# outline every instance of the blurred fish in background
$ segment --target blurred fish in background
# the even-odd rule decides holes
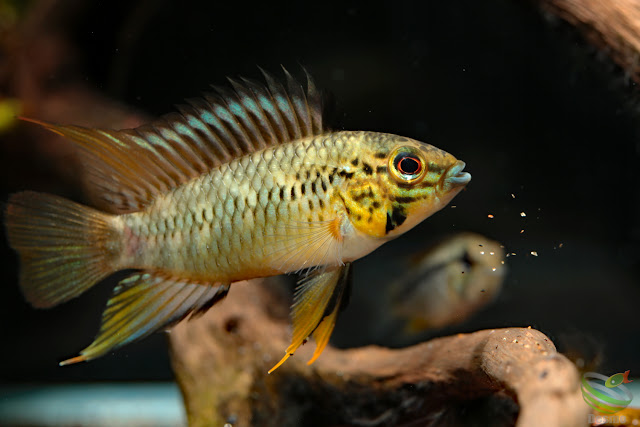
[[[392,317],[384,330],[406,336],[412,336],[430,330],[460,323],[493,301],[500,291],[507,271],[503,247],[497,242],[481,235],[468,232],[464,232],[446,238],[414,257],[410,262],[408,273],[390,286],[389,307],[388,312]]]

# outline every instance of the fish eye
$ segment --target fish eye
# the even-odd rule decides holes
[[[406,183],[414,183],[424,177],[426,170],[425,163],[417,151],[411,147],[402,147],[395,152],[390,158],[390,163],[392,174],[399,181]]]

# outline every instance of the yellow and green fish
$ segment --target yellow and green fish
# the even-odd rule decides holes
[[[20,254],[20,285],[27,300],[35,307],[51,307],[78,296],[103,279],[120,270],[133,270],[117,284],[104,312],[98,336],[80,355],[60,363],[64,364],[89,360],[190,317],[198,316],[227,295],[232,282],[296,272],[305,273],[294,296],[292,308],[293,338],[283,358],[270,372],[277,368],[311,336],[317,341],[311,364],[326,346],[347,293],[350,263],[404,233],[447,204],[471,179],[461,160],[433,146],[401,136],[374,132],[330,130],[323,117],[322,97],[308,74],[306,89],[286,71],[284,85],[265,72],[265,85],[246,79],[230,80],[231,88],[221,88],[150,124],[131,130],[102,130],[30,120],[73,141],[80,150],[87,173],[87,184],[95,209],[52,195],[27,191],[11,195],[5,214],[9,244]]]

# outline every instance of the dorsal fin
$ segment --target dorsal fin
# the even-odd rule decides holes
[[[316,88],[310,75],[305,71],[307,79],[306,91],[285,68],[286,87],[263,70],[266,85],[246,79],[230,80],[231,88],[214,87],[215,92],[207,94],[202,98],[187,101],[189,105],[178,106],[180,113],[170,113],[151,123],[135,129],[115,131],[54,124],[28,119],[76,142],[86,155],[87,185],[93,202],[104,210],[115,213],[125,213],[141,210],[159,194],[163,194],[196,177],[235,158],[279,144],[302,138],[321,134],[327,130],[323,122],[323,108],[322,95]]]

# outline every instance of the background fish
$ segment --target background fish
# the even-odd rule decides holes
[[[504,261],[504,251],[499,243],[481,235],[465,232],[447,238],[414,258],[412,267],[407,274],[391,286],[391,313],[403,321],[405,334],[415,334],[428,329],[438,328],[462,322],[492,301],[500,291],[506,272]]]
[[[151,124],[135,129],[118,131],[80,128],[30,120],[74,141],[81,150],[87,167],[90,196],[100,211],[48,194],[24,192],[11,195],[5,215],[9,244],[19,252],[21,264],[20,286],[27,300],[37,307],[50,307],[76,297],[117,270],[134,270],[116,286],[105,310],[97,338],[79,355],[60,364],[86,361],[184,319],[198,315],[226,296],[232,282],[293,272],[307,272],[296,292],[292,309],[293,339],[283,358],[273,371],[311,335],[317,345],[311,364],[325,348],[348,289],[350,263],[410,229],[448,203],[471,179],[462,162],[436,147],[400,136],[370,132],[329,131],[323,120],[321,96],[309,77],[306,91],[286,72],[286,88],[265,72],[266,86],[247,80],[230,80],[232,88],[222,88]]]

